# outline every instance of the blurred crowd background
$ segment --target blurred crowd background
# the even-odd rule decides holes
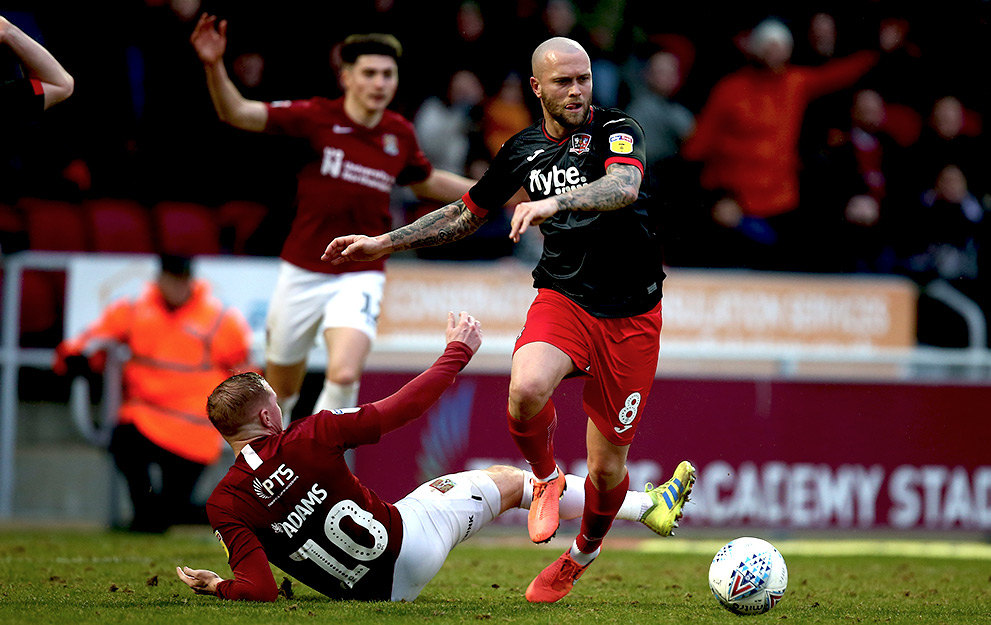
[[[348,33],[393,32],[404,45],[395,109],[414,121],[421,144],[435,166],[478,177],[504,140],[536,119],[540,108],[528,85],[530,53],[540,41],[557,34],[579,40],[592,57],[595,104],[625,108],[645,126],[652,175],[647,184],[663,218],[667,264],[678,267],[714,267],[782,271],[907,275],[924,289],[936,279],[947,282],[990,312],[988,247],[991,180],[984,127],[989,111],[988,1],[953,0],[936,4],[862,0],[850,2],[663,2],[656,0],[356,0],[351,2],[147,0],[93,2],[0,1],[0,12],[48,48],[75,78],[75,94],[34,123],[6,119],[0,150],[0,249],[5,256],[23,250],[168,252],[191,254],[277,255],[291,218],[296,173],[308,149],[294,140],[235,131],[217,121],[189,35],[204,10],[229,21],[228,69],[245,97],[267,101],[338,95],[335,47]],[[720,87],[728,76],[745,76],[765,63],[747,36],[769,16],[786,26],[794,43],[788,66],[839,73],[836,84],[805,105],[772,95],[733,102],[733,89]],[[767,175],[795,176],[796,198],[762,207],[759,200],[740,197],[719,171],[732,147],[710,144],[735,140],[797,157],[794,163],[783,157]],[[491,260],[514,256],[532,262],[533,246],[510,246],[505,215],[462,244],[423,252],[423,258]],[[920,343],[959,347],[967,340],[962,321],[923,297],[920,301]],[[62,335],[57,303],[49,311],[26,316],[22,341],[53,346]],[[43,279],[25,285],[25,304],[58,300],[58,287]],[[396,221],[409,220],[430,208],[395,195]],[[738,127],[699,126],[709,110],[731,111]],[[6,52],[0,59],[0,79],[18,75],[16,60]],[[763,34],[780,42],[785,33],[772,27]],[[711,138],[698,145],[703,128]]]

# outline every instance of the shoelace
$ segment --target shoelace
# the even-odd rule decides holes
[[[573,584],[580,577],[585,567],[582,566],[569,557],[564,559],[559,577],[569,579]]]

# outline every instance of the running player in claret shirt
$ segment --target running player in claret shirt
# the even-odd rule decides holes
[[[347,448],[378,442],[381,436],[419,417],[442,395],[481,344],[480,323],[463,311],[457,320],[449,313],[444,354],[425,372],[388,398],[352,409],[326,411],[292,423],[285,431],[274,393],[262,377],[252,372],[231,377],[213,391],[206,406],[210,419],[236,453],[236,461],[206,504],[211,524],[228,552],[234,579],[225,581],[212,571],[177,567],[177,576],[197,593],[242,600],[274,601],[279,591],[268,562],[319,592],[338,599],[412,601],[439,570],[451,549],[508,508],[528,508],[532,500],[532,474],[511,466],[498,466],[443,476],[422,485],[396,504],[388,504],[362,485],[349,470],[342,455]],[[618,518],[644,522],[654,503],[648,493],[627,492]],[[585,505],[581,477],[567,475],[571,488],[560,501],[562,519],[577,518]]]
[[[560,37],[547,40],[533,52],[531,86],[542,105],[543,118],[505,143],[480,181],[460,200],[431,213],[405,227],[374,237],[352,235],[335,239],[327,246],[323,258],[337,264],[376,259],[392,252],[439,244],[465,237],[480,226],[487,212],[499,207],[521,186],[531,199],[516,206],[510,236],[515,240],[531,226],[540,225],[545,247],[533,274],[538,293],[530,308],[513,356],[508,407],[509,430],[536,477],[527,527],[533,542],[547,542],[559,527],[558,500],[566,485],[554,458],[553,435],[558,420],[551,396],[564,377],[584,376],[583,406],[588,416],[586,500],[580,532],[569,550],[533,580],[525,594],[530,602],[552,602],[564,597],[598,554],[600,545],[621,505],[630,481],[625,462],[656,372],[661,325],[661,284],[664,277],[657,218],[640,188],[645,172],[644,136],[640,125],[622,110],[596,108],[591,105],[592,77],[589,56],[576,41]],[[671,535],[696,478],[693,465],[684,460],[667,483],[649,491],[656,504],[647,516],[647,525],[660,535]]]
[[[351,35],[341,45],[343,97],[332,101],[318,96],[307,100],[264,103],[243,98],[228,75],[223,62],[227,23],[204,13],[190,38],[205,68],[208,88],[220,120],[243,130],[308,138],[313,156],[298,174],[296,215],[281,253],[282,262],[267,321],[266,377],[277,395],[287,423],[298,396],[306,370],[306,358],[319,330],[327,346],[327,367],[324,385],[314,410],[353,407],[357,401],[359,380],[374,339],[385,280],[383,257],[374,263],[347,263],[334,266],[320,262],[319,253],[331,238],[354,231],[383,233],[391,227],[390,193],[396,185],[408,185],[418,197],[446,203],[460,197],[475,182],[452,173],[433,169],[418,145],[411,122],[387,108],[396,93],[401,46],[393,36],[381,34]]]

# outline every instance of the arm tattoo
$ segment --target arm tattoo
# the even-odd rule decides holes
[[[591,211],[609,211],[618,209],[628,205],[637,199],[642,177],[639,169],[631,165],[617,164],[611,164],[605,176],[583,187],[557,197],[558,205],[564,210]]]
[[[477,216],[466,207],[463,200],[459,200],[431,212],[410,224],[392,231],[388,235],[391,242],[393,251],[400,251],[440,245],[462,239],[477,230],[485,220]]]

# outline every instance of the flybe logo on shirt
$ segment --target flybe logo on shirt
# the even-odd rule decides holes
[[[587,179],[576,166],[571,166],[566,169],[562,169],[554,165],[550,171],[545,174],[542,170],[538,169],[531,170],[529,178],[529,190],[531,194],[539,193],[547,196],[561,194],[586,185]]]

